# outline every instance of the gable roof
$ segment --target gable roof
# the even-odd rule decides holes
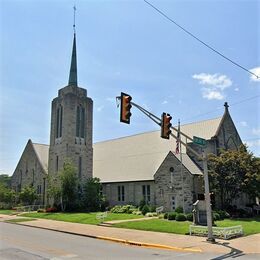
[[[44,144],[32,143],[32,145],[35,151],[40,163],[47,174],[48,170],[48,166],[49,152],[49,145]]]
[[[101,182],[139,181],[144,180],[153,180],[153,176],[169,152],[170,151],[174,151],[176,146],[176,140],[173,138],[167,140],[160,138],[160,131],[153,131],[131,136],[95,143],[93,146],[94,151],[93,156],[93,176],[100,178]],[[221,121],[222,117],[198,122],[184,125],[181,126],[181,131],[190,136],[191,137],[198,136],[208,140],[215,135]],[[185,147],[182,146],[183,158],[183,165],[193,174],[200,174],[202,173],[186,153]],[[184,138],[181,139],[185,142]]]

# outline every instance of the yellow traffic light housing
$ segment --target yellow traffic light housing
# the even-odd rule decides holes
[[[161,137],[165,139],[169,139],[171,132],[171,128],[172,124],[170,122],[172,118],[170,115],[171,114],[163,113],[161,117]]]
[[[130,124],[131,111],[130,113],[130,111],[132,106],[131,103],[132,97],[129,95],[125,93],[121,92],[121,103],[120,118],[120,122],[121,122],[125,123]]]

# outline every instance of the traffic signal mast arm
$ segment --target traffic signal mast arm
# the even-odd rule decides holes
[[[138,109],[147,116],[158,125],[161,126],[162,123],[161,118],[158,117],[142,107],[135,103],[131,101],[131,105],[137,108]],[[196,156],[197,156],[198,159],[203,159],[199,153],[198,153],[184,142],[181,140],[181,136],[183,136],[188,140],[192,142],[193,140],[193,139],[184,133],[180,131],[180,143],[183,145]],[[178,134],[178,129],[172,126],[171,125],[171,129],[177,132]],[[170,133],[170,135],[176,139],[177,139],[177,135]],[[118,98],[120,98],[119,96]]]

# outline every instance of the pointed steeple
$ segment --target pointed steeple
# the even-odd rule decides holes
[[[78,86],[77,85],[77,63],[76,46],[76,35],[74,31],[73,47],[72,50],[71,64],[70,69],[69,80],[68,85]]]

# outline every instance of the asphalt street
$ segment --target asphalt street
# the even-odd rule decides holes
[[[6,223],[1,222],[0,225],[1,236],[0,253],[0,259],[30,260],[39,259],[91,259],[100,259],[104,260],[109,259],[145,259],[195,259],[231,259],[232,255],[222,255],[211,253],[211,254],[183,252],[177,251],[145,248],[120,244],[108,241],[104,241],[85,237],[52,231]],[[246,255],[236,256],[236,259],[257,259],[257,255]]]

